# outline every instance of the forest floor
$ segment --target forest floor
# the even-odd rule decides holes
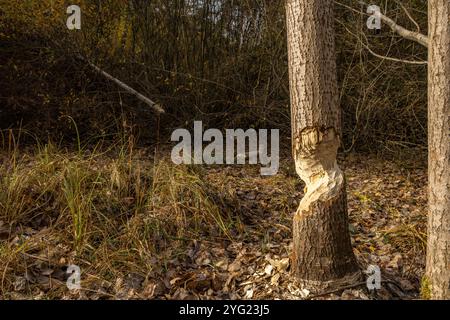
[[[3,211],[0,215],[0,297],[7,299],[324,299],[419,299],[420,281],[424,271],[426,234],[426,169],[354,154],[349,155],[340,162],[347,175],[350,229],[354,251],[362,270],[366,270],[369,264],[381,267],[382,289],[369,293],[365,283],[316,296],[298,288],[290,275],[291,229],[292,216],[303,194],[303,184],[295,174],[289,161],[282,162],[279,175],[262,178],[257,167],[245,166],[216,166],[178,172],[165,162],[161,166],[147,159],[151,151],[141,151],[120,163],[105,155],[65,155],[46,149],[12,164],[10,155],[2,158],[2,193],[7,195],[0,198]],[[81,289],[70,291],[66,286],[68,264],[80,265],[81,271]],[[89,192],[82,189],[86,181],[95,186],[96,195],[86,198]],[[214,217],[217,208],[229,213]],[[194,233],[186,229],[198,226]],[[216,200],[217,195],[226,200]],[[19,202],[20,208],[12,207]],[[167,218],[175,213],[173,220]]]

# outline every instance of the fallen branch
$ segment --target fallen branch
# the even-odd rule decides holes
[[[115,83],[120,87],[130,94],[134,95],[137,98],[149,106],[156,112],[159,114],[164,113],[165,113],[164,109],[158,104],[151,100],[147,97],[138,92],[126,84],[111,75],[95,65],[86,59],[79,55],[77,57],[81,60],[85,62],[91,67],[106,78],[111,81]]]

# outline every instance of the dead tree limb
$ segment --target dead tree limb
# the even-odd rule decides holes
[[[428,46],[429,40],[427,36],[421,33],[408,30],[397,24],[391,19],[388,17],[380,13],[380,17],[382,21],[388,25],[391,29],[399,35],[406,39],[414,41],[428,48]]]
[[[390,18],[384,15],[380,11],[380,19],[392,29],[396,33],[406,39],[414,41],[422,45],[427,48],[429,41],[428,36],[418,32],[411,31],[399,25],[394,21]],[[356,12],[361,14],[365,14],[364,13],[340,2],[335,0],[334,2],[339,5]],[[362,1],[359,1],[359,3],[367,7],[369,5]],[[408,16],[411,20],[412,18],[409,13],[407,13]],[[401,7],[405,10],[404,6]],[[417,27],[417,23],[416,24]]]
[[[137,98],[146,104],[159,114],[164,113],[165,113],[164,109],[158,104],[153,101],[147,97],[138,92],[134,89],[129,86],[118,79],[114,77],[86,59],[79,55],[77,57],[81,60],[88,64],[89,66],[102,75],[107,79],[115,83],[120,87],[130,94],[134,95]]]

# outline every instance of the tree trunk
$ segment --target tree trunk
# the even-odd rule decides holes
[[[340,145],[341,128],[335,57],[333,0],[286,0],[288,44],[291,106],[293,153],[297,172],[306,184],[306,192],[294,217],[293,224],[294,244],[292,258],[293,271],[303,287],[314,292],[325,288],[356,281],[361,275],[353,253],[348,228],[348,223],[345,178],[336,161],[337,151]]]
[[[450,164],[450,143],[449,139],[450,99],[450,0],[429,0],[429,59],[428,82],[428,135],[429,153],[428,157],[429,183],[429,206],[426,279],[428,291],[433,299],[450,299]]]

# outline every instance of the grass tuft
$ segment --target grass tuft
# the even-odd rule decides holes
[[[130,141],[123,140],[105,152],[79,149],[70,152],[50,143],[39,144],[34,152],[21,152],[21,158],[9,159],[0,165],[0,222],[3,230],[10,230],[6,239],[0,239],[0,294],[4,296],[14,294],[19,279],[25,275],[31,279],[30,270],[42,268],[61,268],[70,264],[78,264],[87,276],[84,281],[113,283],[115,279],[133,272],[145,276],[156,267],[155,263],[161,264],[186,250],[191,243],[206,236],[210,239],[226,240],[239,235],[244,229],[239,216],[239,203],[230,191],[211,186],[205,178],[205,173],[195,167],[174,165],[170,160],[162,159],[155,161],[144,157],[130,146]],[[26,280],[30,288],[39,284]]]

